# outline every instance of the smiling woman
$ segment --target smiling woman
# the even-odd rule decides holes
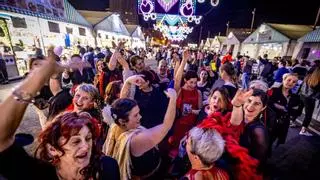
[[[103,156],[99,151],[97,145],[97,128],[93,121],[91,116],[86,113],[79,114],[75,112],[62,114],[54,118],[52,122],[40,133],[39,140],[39,146],[34,157],[29,156],[23,148],[14,139],[14,134],[20,123],[27,107],[28,103],[32,102],[33,98],[49,78],[54,74],[62,72],[64,68],[72,68],[69,66],[63,66],[55,61],[54,57],[51,56],[45,60],[27,76],[27,77],[0,106],[0,174],[8,179],[33,179],[37,180],[46,179],[52,180],[63,179],[113,179],[118,180],[120,178],[118,165],[114,159]]]

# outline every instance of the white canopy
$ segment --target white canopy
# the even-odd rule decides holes
[[[121,20],[118,14],[112,14],[106,17],[100,22],[94,26],[94,29],[118,34],[126,36],[130,36],[130,35],[127,29]]]

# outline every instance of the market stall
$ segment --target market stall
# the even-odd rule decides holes
[[[210,49],[217,53],[225,54],[227,49],[226,49],[227,47],[225,43],[226,39],[226,37],[224,36],[215,36],[210,46]]]
[[[131,43],[130,47],[133,48],[144,48],[145,50],[146,46],[145,43],[145,39],[142,31],[140,26],[136,25],[125,25],[131,37]]]
[[[258,27],[256,31],[255,31],[243,41],[243,46],[241,50],[241,54],[247,55],[253,58],[257,58],[259,56],[263,56],[264,54],[268,54],[268,57],[271,58],[278,57],[278,56],[282,57],[286,56],[291,58],[295,47],[297,43],[297,39],[301,37],[312,30],[312,26],[302,25],[275,24],[268,23],[264,23]]]
[[[300,38],[298,41],[298,45],[297,45],[293,54],[293,57],[296,58],[301,59],[305,59],[311,61],[318,59],[320,59],[320,29],[317,29],[313,31]]]
[[[233,57],[236,57],[238,53],[240,53],[242,47],[242,43],[251,33],[250,29],[239,28],[239,29],[234,28],[230,28],[229,31],[231,33],[229,33],[225,42],[225,43],[227,46],[227,51],[230,52],[231,52]]]
[[[109,46],[107,47],[112,47],[112,42],[115,42],[116,44],[121,41],[125,41],[126,42],[126,46],[130,46],[131,41],[130,43],[131,38],[130,35],[125,26],[121,20],[118,14],[112,14],[107,17],[106,17],[100,22],[94,26],[94,29],[97,33],[97,42],[98,46],[102,47]]]
[[[68,47],[79,44],[82,45],[87,45],[94,46],[95,42],[94,38],[91,32],[91,26],[70,4],[67,0],[46,1],[28,0],[28,7],[25,1],[0,1],[0,17],[2,20],[2,31],[5,26],[8,30],[8,39],[10,39],[11,47],[11,52],[7,52],[7,54],[11,54],[13,60],[12,63],[7,64],[7,68],[9,72],[9,78],[14,78],[18,76],[23,76],[28,70],[28,60],[30,56],[35,54],[35,49],[37,48],[41,49],[44,55],[46,55],[46,50],[50,45]],[[16,66],[17,72],[15,73],[11,73],[12,66]]]

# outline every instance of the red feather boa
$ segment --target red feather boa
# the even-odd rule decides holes
[[[200,128],[207,128],[214,129],[221,134],[225,141],[225,150],[229,153],[231,157],[238,160],[234,167],[235,171],[235,179],[259,180],[263,180],[262,176],[257,173],[257,168],[259,161],[255,159],[248,154],[248,150],[245,148],[240,146],[238,142],[240,135],[242,129],[241,126],[234,126],[230,124],[230,114],[222,117],[221,113],[214,113],[206,118],[202,123],[197,126]]]

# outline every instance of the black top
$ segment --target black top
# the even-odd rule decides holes
[[[237,91],[237,88],[236,87],[225,84],[225,85],[222,86],[227,89],[230,100],[232,100],[234,97]]]
[[[146,128],[151,128],[162,123],[165,115],[168,104],[168,99],[163,92],[160,91],[158,87],[153,87],[153,90],[150,92],[146,92],[148,93],[141,91],[137,86],[134,99],[136,100],[140,109],[140,113],[142,117],[141,120],[141,125],[145,127]]]
[[[64,111],[71,103],[72,105],[72,100],[73,98],[70,93],[70,89],[64,89],[58,93],[49,100],[49,118],[52,118],[59,114],[59,113]]]
[[[268,134],[266,129],[263,123],[260,119],[257,119],[245,125],[244,130],[240,137],[240,145],[247,148],[249,150],[249,154],[260,161],[260,163],[264,163],[267,158],[268,140]]]
[[[19,180],[23,179],[38,180],[57,180],[59,179],[56,173],[55,167],[50,164],[29,156],[23,148],[15,144],[4,151],[0,153],[0,174],[9,180]],[[113,159],[109,157],[103,156],[100,161],[101,161],[101,169],[99,173],[99,179],[103,180],[105,179],[116,180],[120,180],[120,176],[119,169],[117,162]]]
[[[153,172],[158,166],[160,162],[160,153],[156,148],[152,148],[152,149],[148,151],[141,156],[139,157],[135,157],[132,155],[131,154],[132,166],[132,174],[136,176],[145,176]]]
[[[48,103],[49,99],[54,95],[51,92],[51,91],[48,85],[46,85],[41,88],[40,93],[39,95],[35,97],[35,101],[34,105],[38,108],[40,109],[44,109],[48,107],[49,104]]]

